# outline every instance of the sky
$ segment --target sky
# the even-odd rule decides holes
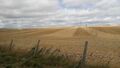
[[[120,0],[0,0],[0,28],[32,28],[47,27],[51,27],[68,26],[86,26],[84,25],[93,26],[101,26],[106,25],[113,26],[120,25]]]

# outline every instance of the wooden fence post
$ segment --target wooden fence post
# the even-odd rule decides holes
[[[21,63],[21,65],[23,65],[28,62],[34,57],[36,57],[39,51],[39,47],[40,41],[39,39],[36,46],[32,48],[30,52],[32,52],[32,55],[26,59],[26,60]]]
[[[11,40],[9,47],[9,51],[12,51],[14,45],[13,44],[13,40]]]
[[[87,51],[88,45],[88,41],[86,41],[85,44],[83,55],[82,59],[81,63],[82,61],[81,68],[85,68],[86,64]]]
[[[74,68],[86,68],[86,63],[87,51],[88,45],[88,41],[86,41],[85,44],[84,51],[82,57],[82,58],[79,62],[77,66]]]
[[[35,45],[34,56],[36,56],[39,50],[39,48],[40,40],[38,40],[36,47]]]

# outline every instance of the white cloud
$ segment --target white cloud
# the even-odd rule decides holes
[[[1,22],[3,21],[1,19],[0,22],[0,28],[4,28],[5,24]]]
[[[52,25],[59,26],[76,25],[76,24],[78,25],[79,24],[83,25],[90,22],[94,22],[94,24],[96,24],[100,25],[99,23],[100,21],[102,25],[107,23],[111,23],[118,24],[118,23],[120,20],[119,15],[120,17],[120,1],[118,0],[0,0],[0,20],[1,20],[0,24],[0,28],[4,28],[13,27],[17,28],[30,27],[35,27],[52,26]],[[81,23],[82,21],[82,24]]]

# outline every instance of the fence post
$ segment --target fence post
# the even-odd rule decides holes
[[[88,45],[88,41],[86,41],[85,44],[84,50],[83,54],[81,67],[84,68],[85,68],[86,64],[87,51]]]
[[[11,51],[14,45],[13,44],[13,40],[11,40],[9,47],[9,51]]]
[[[38,40],[36,47],[35,45],[34,56],[38,55],[37,54],[39,49],[40,40]]]
[[[85,42],[84,51],[82,57],[82,58],[79,62],[77,66],[77,67],[74,68],[86,68],[86,61],[87,53],[88,41]]]

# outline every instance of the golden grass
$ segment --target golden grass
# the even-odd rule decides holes
[[[68,28],[51,28],[33,29],[25,29],[21,30],[13,29],[0,29],[0,44],[9,44],[11,39],[14,39],[14,44],[18,45],[16,47],[17,50],[20,49],[24,51],[25,50],[29,49],[35,45],[40,38],[41,42],[41,45],[39,46],[43,47],[52,48],[56,48],[60,49],[63,53],[66,53],[70,55],[75,55],[75,57],[79,57],[83,50],[84,43],[86,40],[89,41],[88,54],[88,62],[89,63],[93,64],[103,62],[104,64],[104,61],[109,61],[110,59],[110,66],[114,68],[119,68],[120,64],[120,31],[120,27],[75,27],[76,28],[72,27]],[[92,58],[91,56],[92,53]],[[102,57],[102,61],[101,59]]]
[[[91,27],[93,28],[100,31],[108,33],[116,34],[120,34],[120,27],[108,27],[104,28],[98,27]]]

